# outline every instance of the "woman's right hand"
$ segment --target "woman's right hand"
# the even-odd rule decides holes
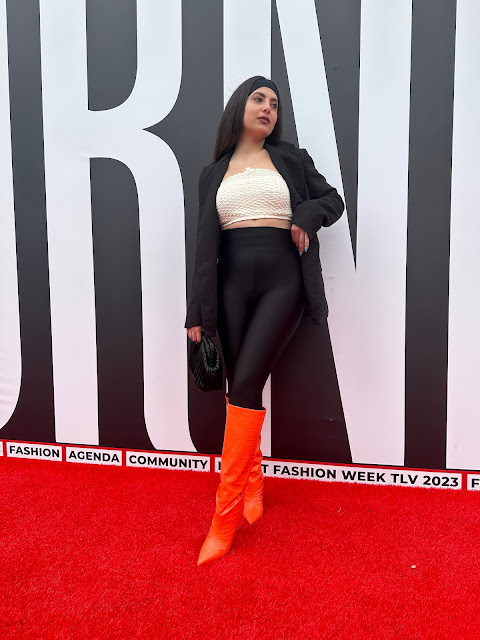
[[[202,338],[201,335],[202,325],[197,325],[199,326],[195,326],[188,328],[187,329],[187,334],[189,338],[193,341],[197,343],[200,343]]]

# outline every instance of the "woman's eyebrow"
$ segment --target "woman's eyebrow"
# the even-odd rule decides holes
[[[267,97],[264,93],[257,91],[256,90],[255,94],[260,94],[263,98]],[[275,97],[274,98],[270,98],[272,99],[270,100],[277,101],[279,100]]]

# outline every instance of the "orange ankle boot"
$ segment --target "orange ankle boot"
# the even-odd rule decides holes
[[[253,464],[255,452],[266,411],[264,407],[260,410],[246,408],[234,405],[228,402],[219,486],[216,495],[216,510],[207,536],[200,551],[197,564],[199,566],[225,555],[231,548],[235,533],[241,521],[244,505],[244,499],[243,492]]]
[[[243,516],[250,525],[258,521],[263,515],[263,500],[264,478],[261,464],[263,457],[261,450],[261,435],[260,433],[256,449],[254,459],[247,483],[244,490],[244,505]],[[229,403],[229,397],[225,395],[226,402]]]

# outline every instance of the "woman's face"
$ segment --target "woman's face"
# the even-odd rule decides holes
[[[261,87],[250,94],[247,99],[245,107],[243,123],[244,129],[248,130],[255,134],[255,137],[266,137],[271,134],[276,124],[278,113],[278,100],[274,91],[268,87]]]

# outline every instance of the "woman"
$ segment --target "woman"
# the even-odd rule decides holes
[[[227,410],[219,487],[216,496],[216,508],[209,532],[201,549],[197,564],[202,565],[228,553],[243,515],[251,525],[263,516],[263,476],[261,464],[260,435],[266,411],[262,404],[262,391],[272,368],[296,330],[305,311],[310,312],[315,325],[324,321],[328,312],[319,262],[317,230],[336,221],[344,210],[343,200],[317,171],[307,151],[281,140],[281,106],[279,93],[275,83],[262,76],[254,76],[241,84],[232,95],[225,108],[218,130],[214,153],[214,162],[203,169],[199,182],[199,216],[195,265],[185,327],[190,340],[200,343],[202,329],[208,337],[219,333],[228,383]]]

